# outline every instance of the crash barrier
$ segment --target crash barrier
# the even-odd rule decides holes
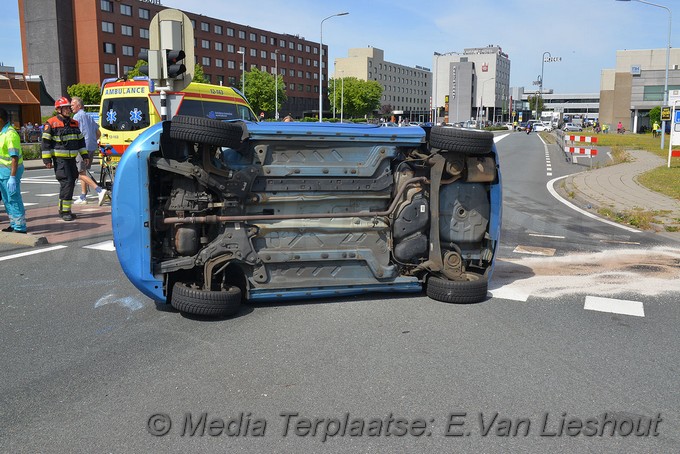
[[[564,144],[564,151],[570,154],[571,158],[571,162],[574,163],[574,159],[573,158],[574,154],[579,154],[587,156],[590,158],[590,166],[592,169],[592,157],[597,155],[597,149],[593,148],[582,148],[574,145],[577,143],[597,143],[597,136],[589,136],[569,135],[565,134],[563,138],[564,143],[569,143],[568,145]]]

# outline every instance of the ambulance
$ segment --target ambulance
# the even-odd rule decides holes
[[[100,144],[102,148],[111,147],[111,154],[119,158],[135,138],[151,126],[161,121],[161,93],[154,90],[154,82],[146,77],[137,77],[131,80],[111,78],[103,81],[101,91],[101,100],[99,113],[101,137]],[[192,82],[183,91],[166,93],[167,120],[176,115],[209,118],[215,120],[240,120],[259,121],[242,94],[235,88]]]

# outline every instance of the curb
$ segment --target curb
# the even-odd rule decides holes
[[[5,244],[11,244],[35,247],[35,246],[48,244],[47,238],[43,236],[35,236],[29,233],[25,234],[16,233],[12,232],[0,232],[0,243]]]

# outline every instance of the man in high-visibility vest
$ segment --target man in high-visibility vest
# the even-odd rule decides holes
[[[8,113],[4,108],[0,108],[0,192],[10,221],[10,225],[2,230],[4,232],[26,233],[26,227],[25,210],[21,195],[20,181],[23,174],[24,169],[20,137],[16,130],[9,124],[9,117]]]
[[[82,155],[85,166],[89,165],[88,153],[86,149],[84,137],[78,126],[78,122],[71,118],[72,110],[70,101],[66,97],[61,97],[55,103],[57,115],[48,119],[44,126],[42,138],[42,158],[46,168],[54,168],[55,175],[60,184],[59,201],[59,215],[65,221],[73,221],[76,217],[71,211],[74,188],[79,175],[75,158],[78,154]]]

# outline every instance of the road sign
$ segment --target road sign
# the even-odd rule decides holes
[[[661,108],[661,120],[664,121],[670,121],[671,119],[671,108],[670,106],[666,106]]]

